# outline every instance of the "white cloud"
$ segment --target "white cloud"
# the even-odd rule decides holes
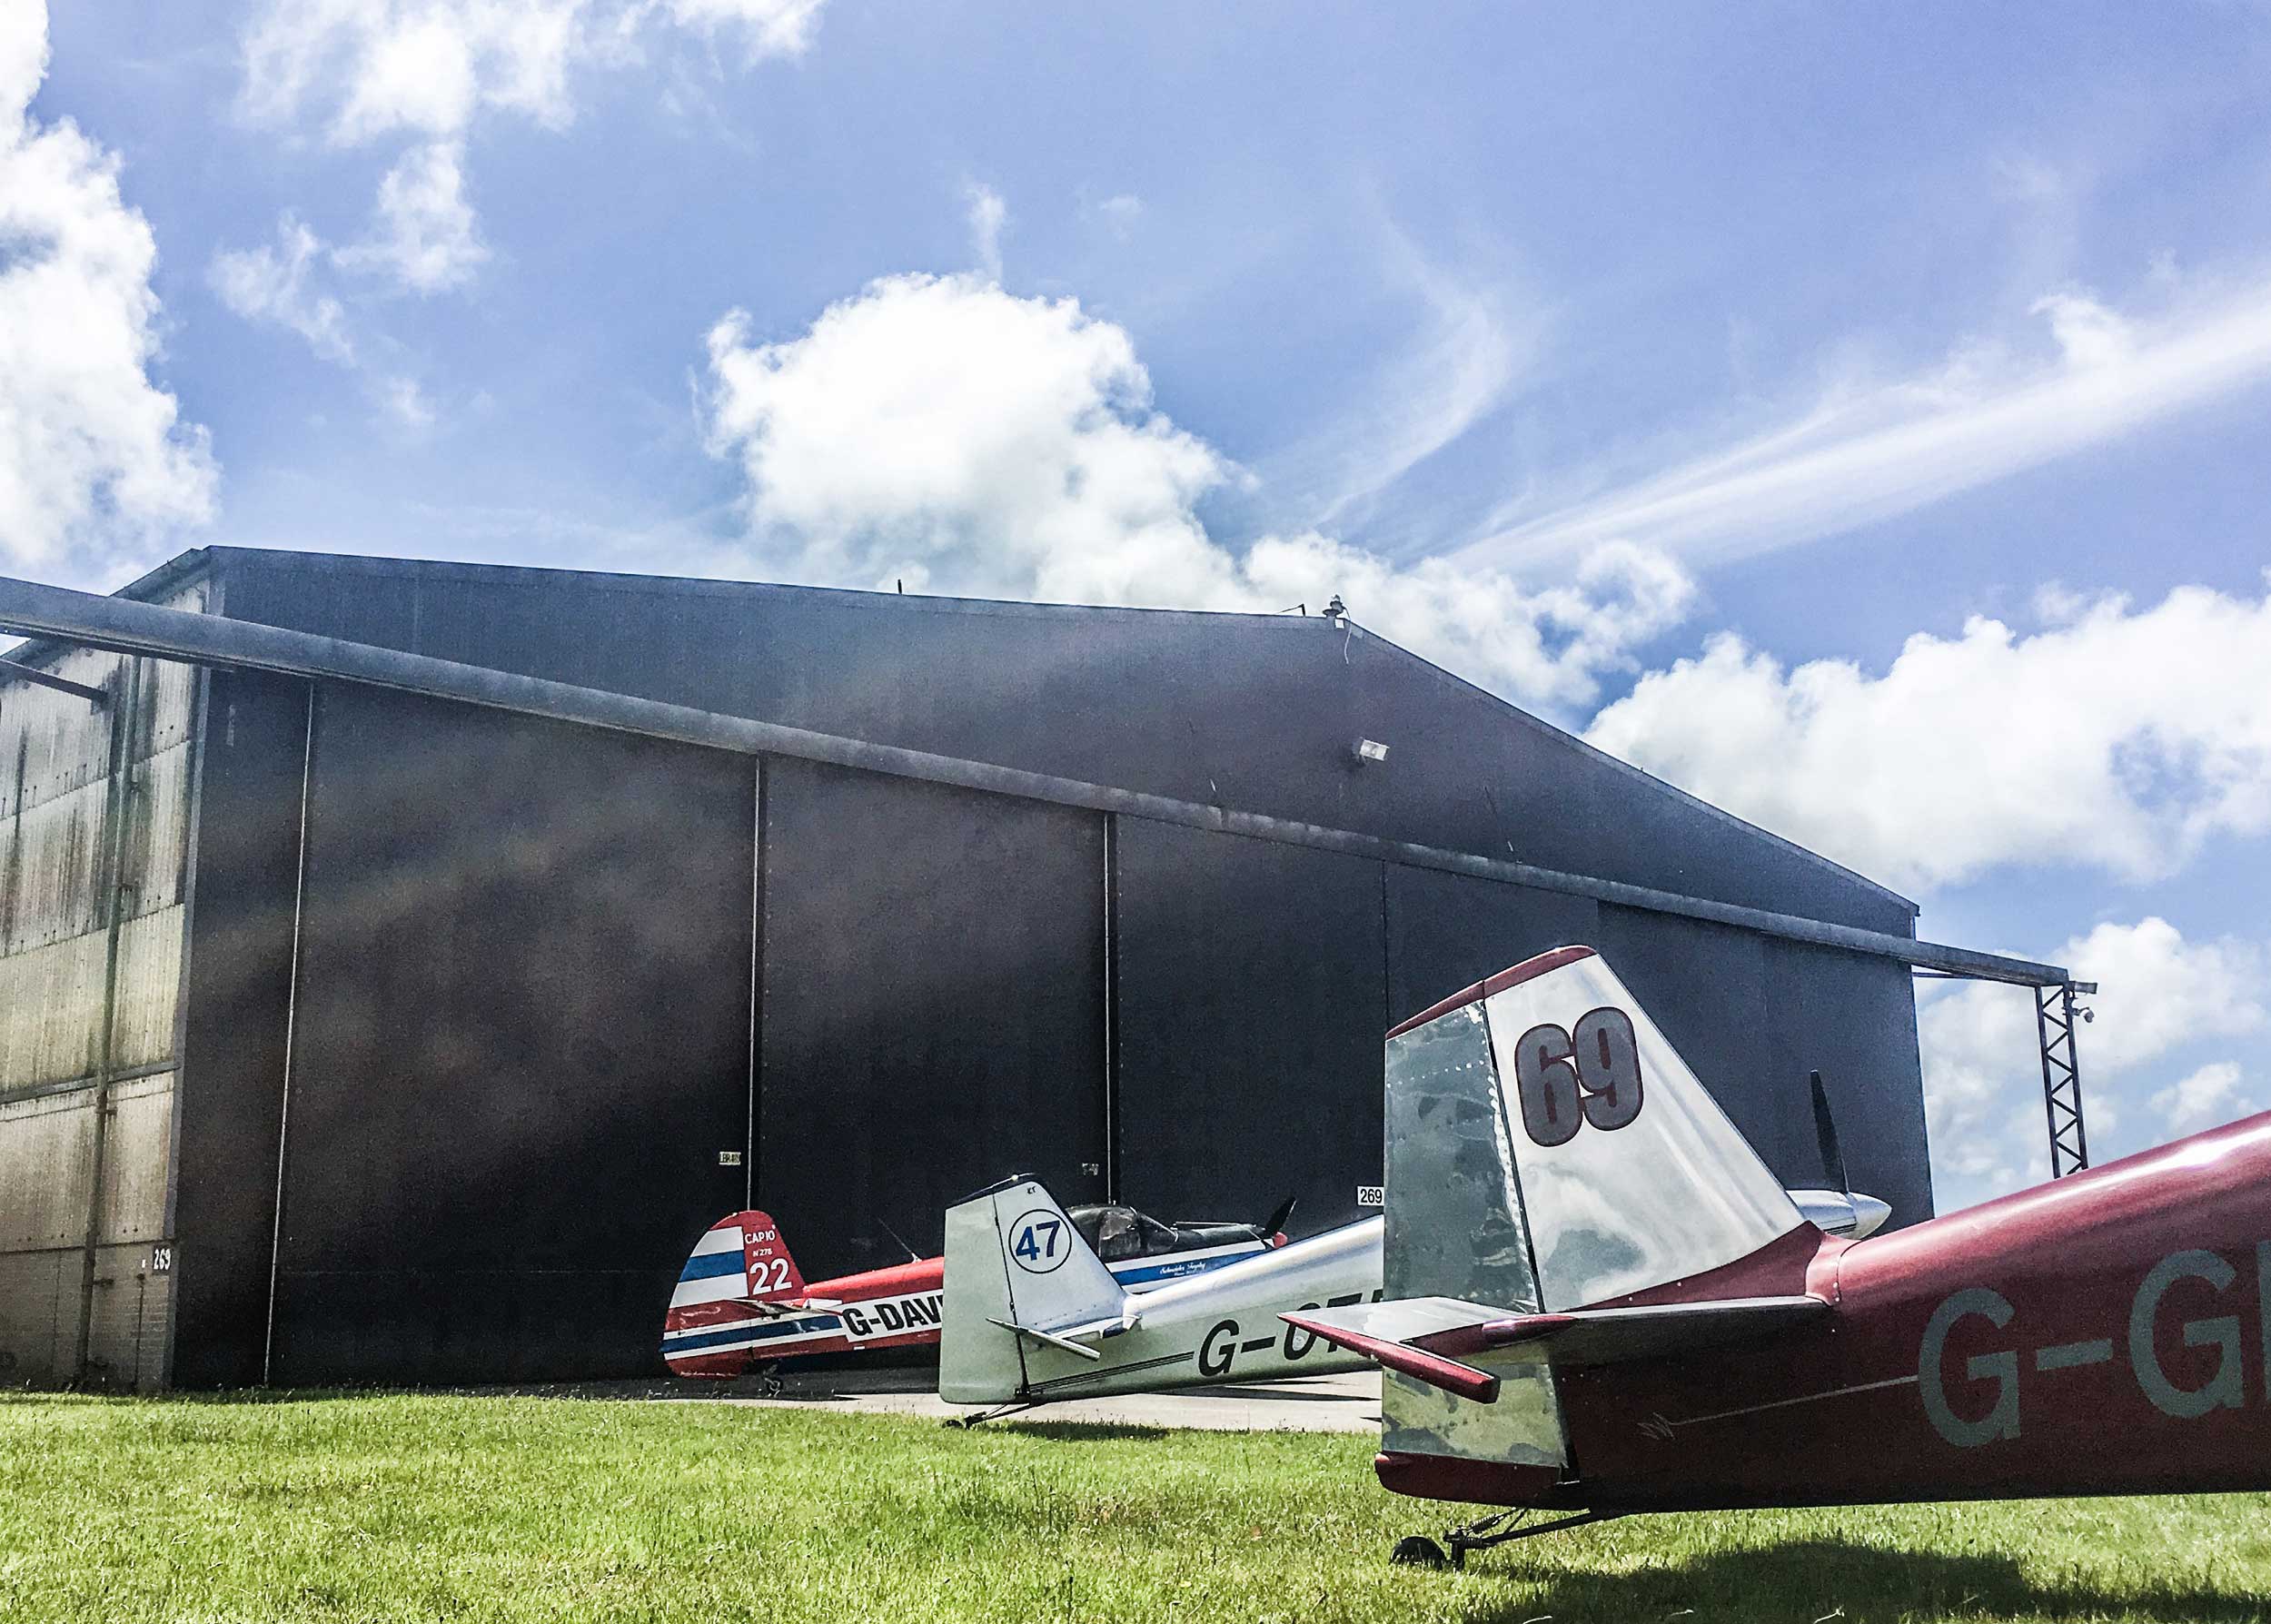
[[[1003,277],[1001,238],[1008,218],[1005,202],[998,193],[984,183],[970,181],[964,187],[967,218],[974,258],[987,281],[998,284]]]
[[[349,269],[390,273],[404,290],[424,293],[463,284],[488,257],[465,194],[464,144],[482,115],[520,116],[550,130],[567,127],[576,114],[572,84],[578,69],[637,62],[652,22],[659,18],[707,39],[728,34],[740,40],[749,59],[798,55],[811,43],[824,0],[273,0],[243,37],[242,112],[255,124],[282,128],[312,116],[332,145],[350,149],[407,139],[382,182],[366,240],[341,254]]]
[[[2176,1129],[2187,1130],[2233,1119],[2256,1106],[2241,1093],[2242,1073],[2236,1063],[2226,1061],[2207,1064],[2153,1095],[2150,1103]]]
[[[1236,472],[1213,448],[1160,414],[1128,333],[1066,300],[1020,299],[977,277],[904,276],[882,280],[826,311],[801,337],[761,343],[738,312],[710,332],[705,410],[711,449],[746,471],[754,563],[805,581],[1072,601],[1272,611],[1343,593],[1359,621],[1473,679],[1535,706],[1562,709],[1590,701],[1601,673],[1628,664],[1635,646],[1678,619],[1691,596],[1686,577],[1664,559],[1632,548],[1606,548],[1560,586],[1532,591],[1500,571],[1461,569],[1433,559],[1404,570],[1321,534],[1268,537],[1238,554],[1208,535],[1198,503]]]
[[[340,299],[322,287],[328,270],[348,257],[349,251],[332,250],[288,211],[280,220],[275,243],[254,249],[218,251],[208,268],[207,283],[228,308],[244,320],[276,325],[302,338],[317,356],[353,373],[378,410],[400,426],[419,432],[431,427],[436,417],[417,380],[363,352],[353,337],[351,320]],[[382,359],[390,348],[382,341],[374,346]]]
[[[432,426],[435,415],[417,381],[410,377],[395,376],[380,381],[378,388],[379,398],[383,409],[402,427],[413,431],[423,431]]]
[[[2131,879],[2171,873],[2213,835],[2271,830],[2271,591],[2254,599],[2189,587],[2141,611],[2115,598],[2088,602],[2052,591],[2043,599],[2057,623],[2027,637],[1993,619],[1972,619],[1955,639],[1918,634],[1880,677],[1843,660],[1818,660],[1790,669],[1730,633],[1710,639],[1701,656],[1648,675],[1592,723],[1592,742],[1705,798],[1895,886],[1928,886],[1961,881],[1997,865],[2057,861],[2090,864]]]
[[[669,0],[669,12],[679,24],[707,33],[729,28],[739,31],[751,57],[791,56],[802,54],[810,45],[825,0]]]
[[[67,556],[83,568],[139,562],[142,550],[175,527],[205,523],[213,516],[218,475],[203,430],[180,421],[176,400],[152,382],[148,370],[160,352],[161,306],[149,282],[157,251],[148,223],[121,198],[117,160],[66,119],[44,124],[27,112],[47,66],[46,12],[38,0],[0,5],[0,552],[13,566],[51,568]]]
[[[288,212],[279,221],[276,243],[248,250],[217,252],[208,270],[208,282],[228,308],[245,320],[275,323],[301,336],[321,358],[342,364],[352,364],[355,352],[340,300],[314,286],[326,252],[318,237]]]
[[[1635,482],[1539,514],[1525,502],[1505,506],[1485,524],[1486,535],[1455,555],[1469,562],[1569,555],[1612,537],[1651,544],[1699,560],[1735,558],[1847,530],[2107,441],[2181,411],[2251,387],[2271,374],[2271,284],[2257,282],[2218,302],[2153,321],[2131,320],[2081,292],[2056,292],[2035,304],[2050,341],[2023,358],[1997,344],[1964,344],[1936,371],[1899,381],[1845,385],[1783,423]]]
[[[1145,213],[1145,205],[1141,198],[1132,193],[1116,193],[1088,208],[1087,212],[1101,223],[1118,241],[1126,242]]]
[[[1543,329],[1537,312],[1519,311],[1502,286],[1432,261],[1393,223],[1382,223],[1390,275],[1415,302],[1422,314],[1413,332],[1393,358],[1354,394],[1358,405],[1334,427],[1276,460],[1275,475],[1304,488],[1322,524],[1331,522],[1391,488],[1412,470],[1458,441],[1502,401],[1515,379],[1534,356]],[[1623,540],[1603,535],[1596,544]]]
[[[2190,943],[2165,919],[2152,916],[2131,925],[2105,923],[2046,956],[2101,989],[2083,1001],[2095,1016],[2077,1039],[2092,1160],[2101,1162],[2243,1112],[2237,1066],[2213,1061],[2177,1083],[2153,1091],[2155,1063],[2260,1029],[2266,1021],[2263,952],[2237,940]],[[1944,987],[1919,1002],[1919,1035],[1932,1154],[1943,1210],[2048,1177],[2047,1145],[2032,995],[2028,989],[1970,982]]]
[[[275,0],[244,36],[243,109],[256,123],[285,125],[312,104],[327,108],[327,135],[336,145],[353,146],[402,132],[423,140],[460,135],[482,108],[519,114],[550,127],[563,127],[573,116],[568,80],[573,65],[592,53],[603,25],[590,0]]]
[[[383,270],[403,287],[425,294],[463,284],[490,256],[480,238],[472,209],[465,198],[461,144],[444,141],[426,144],[404,153],[381,181],[373,234],[337,253],[339,263],[348,270]]]

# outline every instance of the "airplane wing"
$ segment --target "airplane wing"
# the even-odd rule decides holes
[[[1568,1368],[1611,1364],[1697,1351],[1794,1330],[1830,1312],[1826,1299],[1800,1295],[1536,1313],[1513,1313],[1450,1298],[1417,1298],[1283,1314],[1280,1318],[1325,1341],[1462,1397],[1487,1403],[1496,1397],[1497,1377],[1459,1361],[1486,1353],[1511,1353],[1519,1361]]]

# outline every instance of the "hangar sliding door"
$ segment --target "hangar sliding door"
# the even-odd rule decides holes
[[[511,1380],[649,1374],[659,1324],[686,1250],[709,1222],[742,1204],[744,1169],[720,1165],[720,1151],[742,1151],[748,1128],[754,769],[749,758],[352,687],[324,685],[315,696],[285,1126],[272,1378],[277,1383]]]
[[[1300,1198],[1295,1231],[1309,1233],[1359,1217],[1357,1189],[1381,1182],[1383,1045],[1387,1003],[1383,980],[1382,865],[1367,859],[1125,817],[1117,825],[1116,902],[1117,1078],[1120,1185],[1124,1197],[1163,1218],[1258,1220],[1288,1193]]]
[[[807,1278],[906,1261],[891,1233],[928,1254],[941,1247],[944,1206],[1013,1173],[1039,1175],[1066,1204],[1102,1197],[1105,1154],[1104,822],[1098,814],[798,761],[768,759],[764,774],[759,1203],[781,1223]]]

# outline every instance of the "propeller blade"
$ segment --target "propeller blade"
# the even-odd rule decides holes
[[[1297,1205],[1298,1195],[1289,1195],[1270,1215],[1261,1227],[1261,1233],[1265,1236],[1284,1233],[1285,1227]]]
[[[1821,1073],[1816,1069],[1809,1074],[1820,1155],[1825,1178],[1835,1187],[1850,1198],[1852,1192],[1836,1128],[1828,1100]]]

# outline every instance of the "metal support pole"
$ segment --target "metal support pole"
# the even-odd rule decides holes
[[[2038,988],[2036,1000],[2047,1124],[2048,1130],[2052,1178],[2088,1168],[2088,1164],[2075,1032],[2078,1015],[2075,1000],[2078,990],[2095,991],[2095,985],[2068,982]]]
[[[281,1270],[291,1094],[296,1032],[297,994],[301,965],[306,862],[312,783],[313,738],[317,723],[318,688],[312,680],[307,686],[302,773],[284,1030],[284,1053],[280,1089],[279,1130],[272,1221],[272,1243],[263,1342],[261,1386],[272,1383]]]
[[[1116,1043],[1116,914],[1117,832],[1116,815],[1107,812],[1102,816],[1102,894],[1103,1157],[1103,1199],[1107,1203],[1118,1202],[1120,1183]]]

